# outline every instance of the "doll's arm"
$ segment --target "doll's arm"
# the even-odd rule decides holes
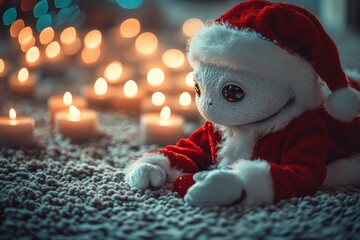
[[[142,189],[146,189],[150,186],[159,187],[163,185],[166,181],[171,182],[183,172],[187,172],[192,173],[205,169],[212,164],[212,148],[210,142],[215,141],[214,136],[215,138],[214,130],[210,122],[206,122],[203,127],[194,132],[188,139],[180,139],[176,145],[170,145],[158,151],[153,151],[146,154],[131,163],[125,170],[125,181],[129,183],[131,187],[137,187]]]

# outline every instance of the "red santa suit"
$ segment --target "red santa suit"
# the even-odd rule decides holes
[[[266,161],[270,168],[271,183],[273,191],[274,200],[276,201],[293,196],[301,196],[311,194],[318,190],[323,183],[326,175],[326,164],[337,159],[350,159],[358,154],[360,149],[360,141],[356,141],[360,133],[360,117],[348,123],[341,123],[332,118],[323,110],[306,112],[282,129],[257,139],[255,146],[253,147],[252,154],[249,160],[257,160]],[[221,134],[212,123],[207,121],[203,126],[192,134],[189,138],[179,140],[176,146],[167,146],[159,152],[165,155],[170,161],[171,167],[189,173],[193,173],[205,170],[218,163],[222,139]],[[247,171],[246,165],[242,171]],[[245,191],[254,189],[248,189],[244,186]]]

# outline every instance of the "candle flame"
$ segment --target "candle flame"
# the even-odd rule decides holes
[[[54,31],[52,27],[47,27],[41,31],[39,35],[39,39],[41,44],[47,44],[51,42],[54,38]]]
[[[10,33],[11,37],[15,38],[18,37],[18,36],[20,32],[25,26],[25,24],[23,20],[21,19],[19,19],[12,23],[12,24],[10,28]]]
[[[132,38],[136,36],[140,33],[141,27],[139,20],[135,18],[130,18],[121,23],[121,24],[119,28],[119,31],[121,35],[125,38]]]
[[[26,61],[29,63],[34,63],[38,61],[40,57],[40,52],[38,48],[39,47],[34,46],[30,48],[26,53]]]
[[[160,106],[164,104],[166,99],[165,95],[161,92],[155,92],[151,95],[153,96],[151,97],[153,105],[158,106]]]
[[[149,32],[144,32],[138,36],[135,42],[135,47],[137,51],[143,54],[151,54],[155,52],[157,48],[158,44],[158,40],[156,36],[153,33]]]
[[[161,85],[164,81],[165,79],[165,75],[162,69],[158,68],[151,68],[147,74],[147,82],[152,86],[157,86]]]
[[[66,92],[63,97],[63,102],[66,106],[70,106],[72,103],[72,94],[70,92]]]
[[[123,92],[124,90],[124,95],[129,98],[133,98],[137,95],[138,91],[138,87],[135,81],[133,80],[129,80],[125,83],[124,87]]]
[[[203,21],[197,18],[191,18],[187,20],[186,20],[183,25],[182,30],[183,30],[183,34],[188,37],[192,37],[197,31],[204,27],[204,25]]]
[[[11,108],[9,112],[9,117],[11,120],[15,120],[16,118],[16,110],[15,112],[14,108]]]
[[[52,59],[56,57],[60,54],[61,49],[60,44],[56,41],[52,42],[46,47],[45,53],[48,58]]]
[[[185,80],[185,84],[189,87],[194,87],[195,84],[193,72],[190,72],[186,75]]]
[[[18,73],[18,81],[22,83],[28,80],[29,76],[29,73],[27,69],[26,68],[22,68]]]
[[[100,77],[100,78],[97,79],[94,85],[94,90],[95,94],[101,96],[106,94],[108,89],[108,85],[105,79]]]
[[[77,35],[76,29],[73,27],[66,27],[62,32],[60,36],[60,39],[61,43],[65,44],[65,45],[73,43],[76,39]]]
[[[122,73],[123,68],[121,63],[118,61],[112,61],[105,69],[104,74],[106,79],[111,82],[111,81],[115,81],[119,79]]]
[[[70,120],[75,121],[81,120],[80,119],[81,113],[79,109],[75,106],[74,105],[70,105],[69,110]]]
[[[88,48],[93,49],[99,47],[102,41],[102,35],[100,31],[98,30],[93,30],[89,32],[88,32],[85,37],[84,40],[84,45]]]
[[[161,111],[160,114],[160,118],[163,120],[169,120],[171,115],[171,110],[169,106],[164,106]]]
[[[162,56],[162,60],[165,65],[171,68],[177,68],[181,67],[184,63],[185,62],[185,58],[184,53],[177,49],[168,49]]]
[[[190,105],[192,100],[191,96],[189,92],[185,92],[181,93],[181,94],[179,98],[179,102],[181,106],[185,107]]]

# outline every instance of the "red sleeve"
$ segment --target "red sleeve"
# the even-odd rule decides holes
[[[309,113],[302,116],[294,122],[290,124],[286,137],[284,141],[280,157],[280,163],[270,163],[270,169],[274,188],[275,200],[279,200],[295,196],[302,196],[315,193],[323,183],[326,175],[326,162],[327,156],[330,146],[330,142],[326,126],[321,118],[316,113]]]
[[[218,142],[219,134],[218,132],[214,130],[212,125],[210,122],[206,122],[203,126],[191,134],[190,138],[184,139],[184,138],[179,140],[176,145],[171,145],[167,146],[163,149],[160,152],[170,159],[171,167],[185,172],[192,173],[199,171],[204,170],[210,166],[211,164],[215,163],[215,150],[217,142]]]

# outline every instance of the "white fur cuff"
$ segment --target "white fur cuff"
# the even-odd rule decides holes
[[[244,188],[246,192],[246,197],[244,200],[244,204],[249,205],[256,205],[264,203],[270,203],[274,201],[274,194],[272,180],[270,172],[270,165],[266,161],[262,160],[239,160],[238,162],[234,163],[231,167],[233,170],[238,171],[242,179],[244,184]]]

